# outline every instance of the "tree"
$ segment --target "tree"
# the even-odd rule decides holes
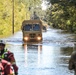
[[[15,3],[14,8],[14,18],[15,20],[14,27],[15,25],[14,29],[15,27],[15,32],[21,29],[22,21],[28,19],[30,19],[30,14],[32,10],[31,9],[32,7],[39,6],[40,6],[41,0],[18,0],[14,0],[14,5]],[[12,34],[12,0],[0,0],[0,37],[4,35],[6,36],[10,34]],[[33,4],[34,1],[36,2],[34,3]],[[35,6],[33,5],[35,4]]]
[[[45,0],[49,2],[49,5],[51,2],[52,5],[49,9],[51,10],[47,12],[49,12],[49,17],[50,15],[49,19],[54,25],[55,23],[55,27],[63,29],[66,29],[73,32],[76,32],[76,24],[75,20],[76,14],[75,15],[76,11],[76,1],[74,0]]]

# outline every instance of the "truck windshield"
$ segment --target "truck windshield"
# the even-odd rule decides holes
[[[32,25],[30,24],[26,24],[23,28],[23,30],[27,31],[31,31],[32,29]]]
[[[23,28],[24,31],[40,31],[40,25],[38,24],[26,24]]]
[[[36,31],[40,31],[40,25],[38,24],[33,24],[33,30]]]

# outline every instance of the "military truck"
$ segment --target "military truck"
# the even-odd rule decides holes
[[[22,27],[21,27],[23,35],[23,41],[26,42],[41,42],[42,40],[42,21],[40,20],[24,20],[22,23]]]

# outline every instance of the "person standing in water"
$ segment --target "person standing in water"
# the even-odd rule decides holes
[[[14,54],[6,49],[5,48],[6,45],[5,42],[6,41],[0,40],[0,58],[1,58],[11,63],[13,67],[15,75],[18,75],[18,66],[16,64],[15,57],[14,59]]]
[[[69,70],[74,70],[74,75],[76,75],[76,41],[74,44],[74,49],[69,60],[69,67],[68,65]]]

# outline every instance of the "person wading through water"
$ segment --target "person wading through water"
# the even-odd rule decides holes
[[[14,69],[14,71],[15,75],[18,75],[18,68],[16,64],[15,57],[14,59],[14,54],[6,49],[5,48],[5,42],[2,40],[0,40],[0,58],[1,58],[11,63]]]
[[[76,41],[74,44],[74,48],[73,53],[72,53],[70,58],[69,61],[69,67],[68,65],[69,70],[74,70],[74,75],[76,75]]]
[[[7,61],[1,58],[0,59],[0,75],[14,75],[14,70],[10,62]]]

